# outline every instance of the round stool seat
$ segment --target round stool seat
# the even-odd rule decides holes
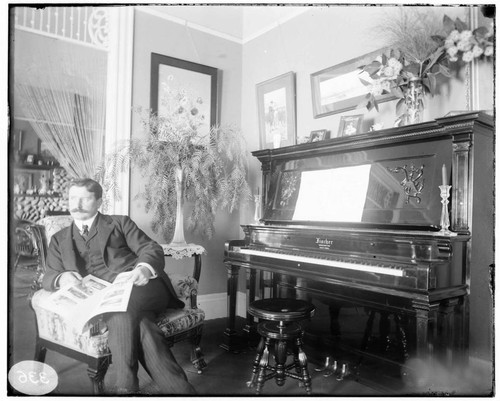
[[[292,340],[303,335],[303,329],[299,324],[294,322],[289,324],[285,326],[281,326],[279,323],[271,321],[267,321],[259,323],[257,330],[260,335],[264,337],[269,338],[276,340]]]
[[[312,317],[314,315],[315,309],[314,305],[306,301],[286,298],[272,298],[268,299],[263,299],[252,302],[248,308],[248,313],[255,317],[266,320],[286,322],[290,322],[302,320]]]

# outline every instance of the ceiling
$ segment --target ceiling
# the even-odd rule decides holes
[[[245,42],[306,11],[308,7],[291,5],[283,6],[249,5],[236,5],[204,5],[172,6],[168,5],[156,6],[138,6],[138,8],[144,8],[151,12],[158,14],[163,14],[164,18],[172,19],[189,24],[194,27],[208,30],[241,42]]]

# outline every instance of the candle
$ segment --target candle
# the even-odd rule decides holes
[[[448,185],[448,179],[446,166],[447,165],[443,164],[442,169],[442,185]]]

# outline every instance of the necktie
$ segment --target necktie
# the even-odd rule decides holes
[[[83,230],[82,235],[85,239],[87,237],[89,233],[88,226],[89,225],[83,225],[82,228]]]

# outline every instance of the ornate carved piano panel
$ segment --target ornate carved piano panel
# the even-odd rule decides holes
[[[272,272],[274,295],[310,296],[330,300],[333,316],[337,314],[336,305],[356,304],[387,317],[391,313],[405,327],[399,331],[406,344],[405,358],[413,356],[445,355],[450,360],[466,355],[468,344],[470,278],[471,264],[482,263],[481,257],[492,254],[489,243],[471,246],[475,234],[492,214],[492,175],[493,118],[480,113],[468,113],[416,125],[276,149],[252,152],[262,164],[263,176],[262,221],[242,226],[246,238],[227,242],[224,259],[228,270],[228,322],[223,347],[230,350],[236,346],[235,309],[238,272],[241,266],[247,270],[248,303],[255,299],[256,271]],[[451,234],[440,231],[442,207],[439,187],[443,182],[452,186],[450,205]],[[484,213],[478,214],[472,203],[479,200]],[[247,316],[247,331],[252,331],[253,319]],[[492,233],[483,233],[481,238],[491,241]],[[477,177],[482,168],[486,177]]]

